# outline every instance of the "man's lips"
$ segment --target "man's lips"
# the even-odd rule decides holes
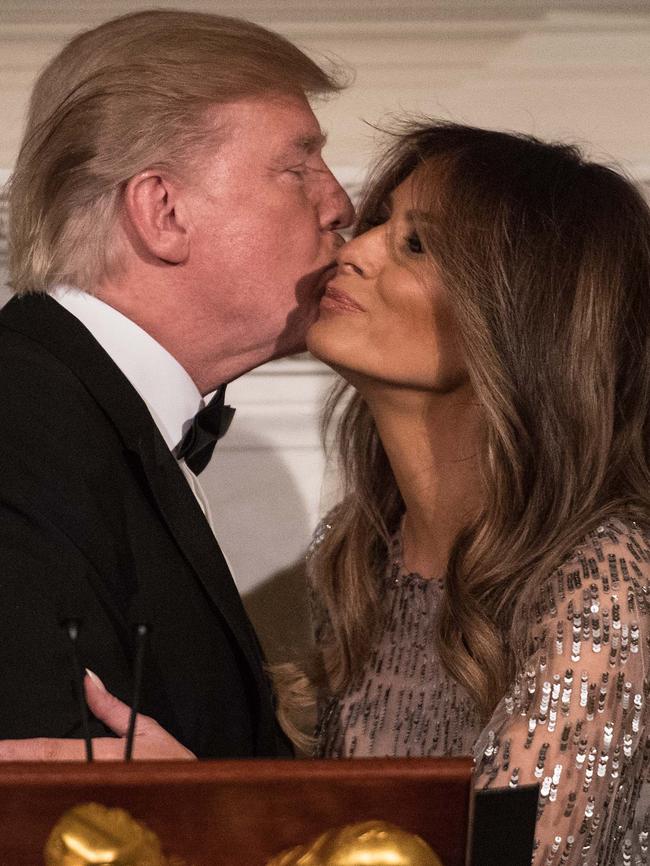
[[[325,294],[321,300],[321,305],[325,304],[326,306],[333,305],[355,311],[365,312],[365,310],[357,301],[344,291],[331,283],[326,286]]]
[[[317,281],[319,297],[323,297],[328,282],[334,278],[337,272],[338,267],[336,261],[333,261],[323,267],[318,272],[318,277]]]
[[[337,273],[338,269],[338,265],[336,260],[333,260],[330,262],[321,269],[322,276],[326,278],[326,282],[330,281],[334,278]]]

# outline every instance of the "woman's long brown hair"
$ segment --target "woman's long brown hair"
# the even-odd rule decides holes
[[[426,253],[436,264],[454,304],[469,374],[485,420],[480,462],[485,504],[479,516],[459,534],[449,560],[436,634],[441,660],[448,672],[469,691],[486,719],[531,650],[528,629],[542,603],[543,584],[586,532],[611,516],[650,521],[650,210],[634,185],[609,167],[586,161],[575,147],[542,143],[535,138],[444,123],[414,123],[402,129],[375,173],[359,212],[358,233],[372,224],[391,190],[415,171],[417,228]],[[362,673],[373,640],[382,626],[379,582],[384,572],[390,537],[398,525],[404,505],[370,412],[360,395],[341,384],[326,409],[324,422],[335,425],[345,496],[327,522],[332,526],[311,558],[311,573],[322,616],[320,685],[339,694]]]

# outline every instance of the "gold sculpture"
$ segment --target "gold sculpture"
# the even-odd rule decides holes
[[[183,866],[182,861],[165,859],[157,836],[121,809],[110,809],[95,803],[89,803],[76,806],[63,815],[51,833],[45,848],[45,866]],[[266,866],[443,866],[439,858],[421,838],[386,822],[369,821],[333,829],[321,835],[310,845],[297,847],[282,853],[272,859]]]
[[[300,846],[281,853],[268,862],[266,866],[444,866],[439,858],[421,838],[383,821],[370,821],[345,826],[324,833],[308,846]]]
[[[116,808],[110,809],[95,803],[89,803],[76,806],[64,814],[51,833],[45,848],[45,866],[89,866],[93,864],[105,866],[168,866],[168,862],[163,856],[160,842],[155,834],[134,820],[126,811]]]

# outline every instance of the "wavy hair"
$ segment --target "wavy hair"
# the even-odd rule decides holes
[[[9,186],[10,284],[16,293],[44,292],[57,282],[69,282],[88,291],[105,275],[119,272],[121,251],[113,236],[124,184],[140,171],[155,165],[178,174],[192,170],[193,159],[206,149],[214,150],[228,132],[207,111],[214,106],[246,97],[282,95],[323,95],[340,90],[345,84],[342,69],[332,65],[327,72],[282,36],[242,19],[193,12],[152,10],[125,15],[75,37],[43,70],[33,90],[23,142]]]
[[[486,720],[532,649],[527,628],[541,602],[544,583],[589,529],[613,515],[649,522],[650,511],[650,209],[633,184],[611,168],[585,160],[575,146],[544,143],[531,137],[446,123],[416,122],[402,128],[372,177],[359,211],[357,234],[372,224],[390,192],[411,173],[414,179],[416,227],[426,253],[441,275],[454,308],[469,375],[484,418],[479,463],[485,493],[481,513],[457,536],[447,567],[446,588],[435,627],[440,657],[449,674],[467,689]],[[324,630],[318,635],[321,667],[315,679],[331,693],[341,693],[362,674],[373,640],[382,626],[378,583],[386,567],[389,543],[405,508],[373,419],[362,397],[343,383],[334,392],[325,413],[325,426],[334,425],[345,495],[328,520],[331,527],[311,558],[311,573]]]

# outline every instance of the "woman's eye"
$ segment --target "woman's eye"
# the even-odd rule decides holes
[[[418,235],[415,231],[408,236],[406,240],[406,244],[410,252],[416,254],[421,254],[423,250],[422,244]]]

